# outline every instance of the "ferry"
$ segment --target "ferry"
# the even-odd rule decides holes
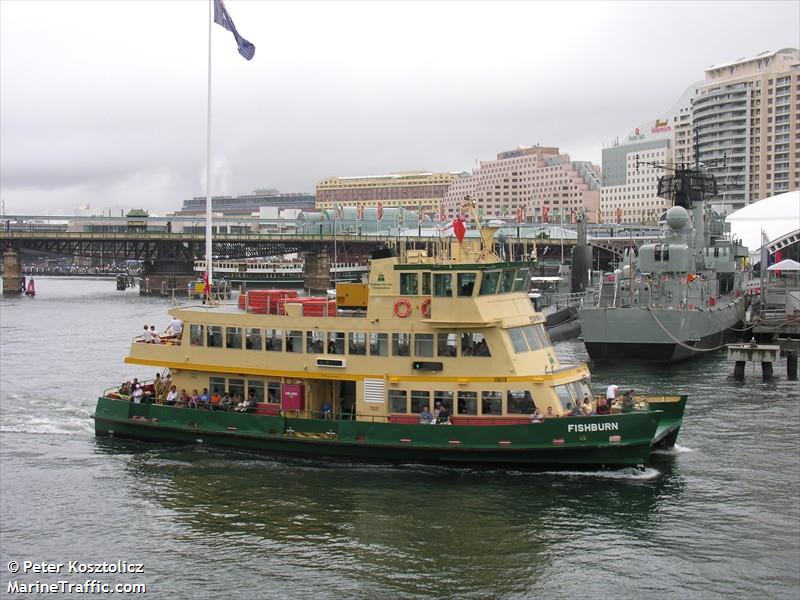
[[[304,280],[304,261],[298,258],[294,259],[265,259],[234,260],[213,260],[214,272],[222,276],[235,288],[245,288],[250,289],[269,288],[281,285],[302,287]],[[334,281],[351,282],[360,282],[366,275],[369,269],[369,265],[359,262],[335,262],[330,266],[331,277]],[[193,270],[197,273],[198,279],[202,280],[202,275],[206,270],[206,262],[203,258],[194,262]]]
[[[183,324],[180,337],[158,336],[156,344],[134,339],[126,363],[150,367],[164,374],[131,399],[123,388],[107,390],[99,399],[93,416],[96,435],[161,442],[204,444],[327,460],[559,469],[643,467],[656,447],[674,446],[681,424],[687,396],[638,396],[625,407],[614,403],[606,415],[604,394],[594,394],[589,368],[582,364],[561,364],[544,326],[545,316],[535,311],[528,297],[531,273],[527,263],[502,260],[495,251],[495,227],[482,227],[472,211],[481,237],[443,240],[435,249],[383,248],[373,253],[368,283],[338,284],[336,307],[306,315],[308,303],[282,299],[280,310],[255,312],[238,305],[210,304],[172,308],[169,313]],[[225,402],[166,402],[166,390],[173,385],[187,394],[234,397],[233,405],[225,411]],[[586,413],[576,414],[575,404],[588,403]]]

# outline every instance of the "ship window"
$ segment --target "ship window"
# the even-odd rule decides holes
[[[661,245],[657,244],[656,246],[655,244],[654,255],[654,260],[657,261],[661,261],[662,259]]]
[[[488,391],[483,391],[481,395],[481,414],[486,415],[502,415],[502,396],[500,392]]]
[[[250,398],[251,393],[255,398],[256,402],[264,402],[264,380],[249,380],[249,378],[247,382],[248,388],[248,398]]]
[[[265,351],[283,351],[282,339],[283,339],[282,331],[277,329],[265,329]]]
[[[467,391],[458,391],[458,400],[457,413],[460,415],[477,415],[477,392]]]
[[[417,357],[433,357],[433,334],[423,334],[417,333],[414,338],[414,355]]]
[[[480,333],[476,333],[464,333],[461,337],[461,356],[473,356],[490,357],[491,355],[484,335]]]
[[[230,394],[236,402],[242,401],[244,398],[244,387],[245,383],[244,379],[232,379],[228,379],[228,390]],[[237,400],[236,395],[239,395]]]
[[[491,295],[496,293],[497,284],[499,279],[500,273],[499,271],[489,271],[483,273],[479,295]]]
[[[441,297],[452,297],[452,276],[449,272],[445,274],[434,274],[434,296]]]
[[[423,408],[430,408],[430,396],[428,391],[416,390],[411,390],[411,413],[421,413]]]
[[[286,332],[286,352],[302,353],[303,333],[302,331],[295,330],[291,330]]]
[[[267,401],[270,403],[280,404],[281,400],[281,384],[278,382],[271,381],[267,383]]]
[[[550,346],[549,338],[542,325],[538,324],[536,325],[527,325],[522,328],[525,338],[531,350],[540,350]]]
[[[554,386],[553,389],[556,393],[560,401],[563,410],[569,410],[572,408],[572,404],[573,400],[570,394],[569,386],[571,385],[567,384],[563,385]]]
[[[540,342],[541,348],[550,348],[552,344],[549,334],[542,323],[532,326],[536,335]]]
[[[500,282],[498,293],[503,293],[512,292],[513,286],[515,271],[514,269],[504,269],[502,272],[502,276]]]
[[[245,343],[245,348],[249,350],[262,350],[262,341],[261,330],[257,328],[246,328]]]
[[[367,337],[366,333],[358,332],[351,332],[349,335],[348,354],[353,355],[366,355],[366,343]]]
[[[477,278],[476,273],[457,273],[458,289],[458,296],[472,296],[476,279]]]
[[[370,356],[388,356],[388,334],[384,333],[370,333]]]
[[[663,261],[669,261],[669,254],[670,256],[669,249],[669,245],[667,244],[663,246],[663,251],[662,258],[663,256]]]
[[[320,354],[324,353],[324,341],[325,333],[321,331],[315,330],[306,332],[306,353],[315,353]]]
[[[406,390],[388,390],[389,409],[391,413],[407,413],[408,409],[407,394]]]
[[[218,393],[221,395],[225,392],[226,388],[226,381],[224,377],[209,377],[209,390],[213,393]]]
[[[343,332],[329,332],[328,337],[327,350],[328,354],[344,355],[345,351],[345,336]]]
[[[213,326],[209,325],[207,329],[207,341],[206,345],[209,347],[216,347],[221,348],[223,345],[223,335],[222,330],[224,329],[220,326]]]
[[[528,351],[528,346],[523,335],[521,327],[516,327],[507,330],[508,335],[512,343],[515,353],[520,353]]]
[[[421,274],[422,278],[422,295],[431,295],[431,272],[424,272]]]
[[[400,295],[417,295],[418,291],[418,273],[400,273]]]
[[[509,414],[532,414],[535,408],[532,396],[529,390],[519,391],[509,390],[507,393],[507,410]]]
[[[447,391],[434,391],[434,408],[438,405],[446,405],[451,412],[453,408],[453,392]]]
[[[438,356],[451,357],[455,357],[457,353],[457,339],[455,333],[439,333],[438,335],[437,352]]]
[[[226,327],[226,348],[242,349],[242,329],[239,327]]]
[[[410,334],[402,333],[392,333],[392,356],[410,356],[410,341],[411,337]]]
[[[191,324],[189,329],[190,335],[190,344],[193,346],[203,346],[203,325],[199,324]]]
[[[525,268],[521,268],[516,271],[516,275],[514,280],[514,284],[513,291],[518,292],[520,291],[527,292],[529,288],[530,276],[529,269]]]

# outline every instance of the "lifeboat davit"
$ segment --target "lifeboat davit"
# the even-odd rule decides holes
[[[31,277],[28,282],[27,288],[24,294],[33,298],[36,294],[35,290],[35,286],[33,277]]]

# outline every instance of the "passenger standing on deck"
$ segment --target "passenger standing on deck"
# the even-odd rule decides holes
[[[176,317],[175,316],[167,327],[167,331],[174,335],[177,340],[180,341],[182,334],[182,321]]]
[[[132,395],[133,402],[138,404],[142,402],[142,398],[144,393],[142,387],[139,383],[135,383]]]
[[[176,405],[178,397],[178,393],[175,385],[172,385],[166,397],[165,402],[166,405]]]
[[[152,335],[148,326],[148,325],[144,324],[144,331],[142,337],[142,341],[145,343],[150,343],[152,339]]]
[[[158,344],[160,344],[161,341],[159,336],[154,325],[150,325],[151,333],[151,343]]]
[[[613,384],[608,386],[606,393],[606,400],[609,408],[611,407],[616,397],[618,389],[619,389],[617,385]]]

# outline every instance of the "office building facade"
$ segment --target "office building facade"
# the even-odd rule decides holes
[[[318,182],[316,186],[316,209],[321,210],[350,206],[359,207],[363,209],[376,207],[380,203],[383,208],[400,207],[434,215],[439,215],[441,202],[453,182],[467,174],[455,172],[435,172],[409,171],[385,175],[365,176],[329,177]]]

